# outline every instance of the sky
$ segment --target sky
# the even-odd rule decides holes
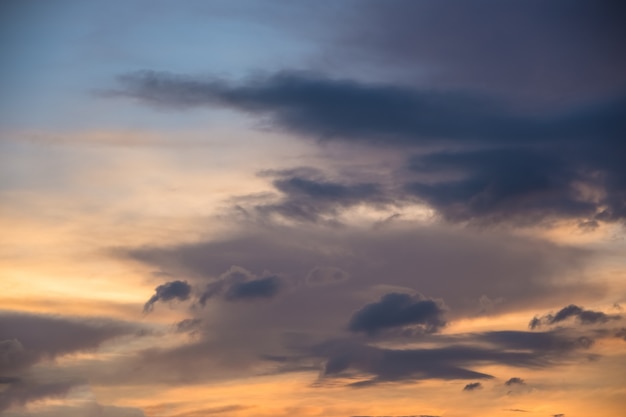
[[[0,3],[0,280],[0,415],[8,417],[369,417],[622,416],[626,407],[626,32],[624,2],[608,0],[360,0],[322,1],[8,0]]]

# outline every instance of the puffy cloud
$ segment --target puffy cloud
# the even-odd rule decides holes
[[[406,326],[418,327],[422,332],[433,333],[438,331],[447,324],[443,317],[444,310],[439,303],[433,300],[427,299],[420,295],[412,296],[408,294],[396,293],[391,293],[383,296],[378,302],[367,305],[353,314],[348,327],[351,332],[364,332],[370,334],[374,334],[381,330]]]
[[[482,384],[479,382],[473,382],[475,383],[470,383],[464,386],[463,391],[472,391],[483,388],[482,387]]]
[[[506,386],[519,385],[524,385],[525,383],[526,382],[522,379],[518,377],[513,377],[508,380],[505,383]]]
[[[281,279],[277,276],[273,275],[256,278],[253,274],[241,267],[233,266],[215,281],[208,284],[206,288],[199,298],[199,303],[204,306],[208,300],[214,297],[219,296],[228,301],[250,300],[255,299],[271,298],[277,294],[281,288]]]
[[[562,322],[570,318],[575,318],[582,324],[590,324],[605,323],[611,320],[618,320],[622,317],[618,315],[609,315],[599,311],[587,310],[581,307],[571,304],[561,309],[555,314],[547,314],[540,317],[535,317],[530,321],[529,326],[532,330],[543,325],[550,325]]]
[[[176,280],[160,285],[155,289],[155,294],[144,304],[144,312],[148,312],[152,311],[154,304],[158,301],[166,302],[168,301],[177,300],[184,301],[188,299],[191,293],[191,286],[185,281]]]

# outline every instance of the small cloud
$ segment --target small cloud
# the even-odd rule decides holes
[[[517,377],[513,377],[508,380],[505,383],[506,386],[519,385],[525,385],[525,381],[522,379]]]
[[[552,325],[566,320],[570,318],[574,318],[584,325],[590,324],[605,323],[611,320],[617,320],[622,317],[618,315],[611,315],[598,311],[588,310],[573,304],[564,307],[555,314],[547,314],[540,317],[534,317],[529,323],[529,328],[534,329],[543,325]]]
[[[482,384],[479,382],[473,382],[475,383],[470,383],[464,386],[463,391],[473,391],[478,389],[482,389]]]
[[[243,268],[237,266],[233,266],[215,281],[209,284],[199,298],[199,302],[203,307],[209,299],[216,297],[220,297],[228,301],[236,301],[248,299],[270,298],[276,295],[281,288],[282,284],[281,279],[275,275],[271,275],[258,278],[250,272]]]
[[[426,298],[420,295],[412,295],[401,293],[391,293],[385,295],[377,302],[369,304],[353,314],[348,327],[350,331],[372,334],[384,329],[401,327],[410,325],[417,326],[423,333],[435,333],[445,326],[446,322],[443,317],[444,310],[439,303],[434,300]]]
[[[231,286],[226,292],[225,297],[227,300],[232,301],[243,299],[260,298],[269,298],[275,295],[278,291],[280,287],[280,282],[278,276],[271,276],[257,279],[248,282],[236,283]]]
[[[168,282],[159,286],[155,289],[155,293],[144,306],[144,312],[148,312],[152,311],[154,304],[158,301],[165,301],[178,300],[183,301],[189,298],[191,291],[190,285],[185,281],[176,280],[174,281]]]

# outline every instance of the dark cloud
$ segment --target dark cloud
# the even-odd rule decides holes
[[[438,340],[444,344],[440,347],[424,349],[395,349],[375,347],[351,340],[334,340],[323,343],[312,348],[311,352],[313,356],[323,358],[325,362],[322,378],[345,378],[358,381],[349,385],[357,387],[392,381],[412,381],[424,379],[492,379],[492,375],[474,371],[472,367],[488,364],[497,364],[523,368],[542,368],[555,366],[568,360],[579,356],[580,352],[589,348],[592,343],[591,339],[572,336],[557,332],[546,332],[537,337],[538,333],[508,331],[506,332],[492,332],[470,335],[446,341],[440,336],[430,340],[431,343]],[[479,342],[483,342],[483,346],[475,346]]]
[[[456,174],[456,179],[413,182],[406,187],[407,191],[438,210],[446,218],[453,221],[474,220],[497,222],[511,222],[535,224],[546,218],[589,218],[597,215],[608,201],[591,201],[581,193],[580,184],[597,182],[591,180],[589,175],[564,154],[554,149],[506,149],[434,153],[413,158],[409,163],[413,172],[438,176]]]
[[[439,303],[433,300],[427,299],[420,295],[413,295],[398,293],[391,293],[383,296],[378,302],[367,305],[353,314],[348,326],[349,330],[353,332],[364,332],[371,335],[385,329],[396,328],[406,326],[416,327],[426,333],[435,333],[445,326],[444,310]]]
[[[272,297],[278,293],[280,286],[280,281],[278,277],[274,276],[270,276],[268,277],[260,278],[247,282],[235,283],[226,291],[225,296],[226,300],[233,301],[243,299],[266,298]]]
[[[598,102],[587,102],[574,108],[560,106],[540,114],[517,109],[499,100],[476,93],[423,90],[413,88],[333,79],[310,73],[286,72],[233,85],[222,81],[191,79],[187,77],[153,72],[141,72],[121,76],[122,88],[118,94],[165,106],[226,106],[270,118],[275,126],[302,134],[326,139],[393,147],[421,147],[446,144],[457,150],[424,154],[411,160],[410,166],[414,173],[428,176],[428,180],[407,181],[404,194],[394,194],[395,201],[403,201],[413,196],[435,208],[449,220],[525,221],[532,224],[542,220],[562,217],[579,219],[584,228],[601,222],[626,219],[626,171],[622,162],[626,157],[626,149],[622,140],[626,130],[626,99],[622,96]],[[300,220],[316,221],[324,210],[335,210],[362,203],[381,204],[393,201],[374,183],[342,183],[293,175],[275,179],[274,186],[285,195],[284,201],[259,208]]]
[[[601,138],[618,140],[624,131],[624,97],[562,114],[558,113],[539,117],[516,112],[504,103],[476,93],[425,91],[390,85],[366,84],[348,80],[335,80],[318,74],[302,72],[283,72],[264,78],[256,78],[239,85],[232,85],[220,80],[205,80],[158,72],[144,71],[119,76],[122,89],[114,91],[109,94],[131,97],[151,104],[168,107],[225,106],[251,113],[270,116],[277,126],[300,133],[321,137],[390,145],[413,145],[433,143],[433,139],[488,144],[521,144]]]
[[[524,385],[525,383],[526,382],[522,379],[518,377],[513,377],[508,380],[505,383],[506,386],[519,385]]]
[[[520,409],[505,409],[505,411],[516,412],[529,412],[528,410]]]
[[[621,328],[615,333],[615,337],[622,338],[625,342],[626,340],[626,328]]]
[[[590,324],[605,323],[611,320],[617,320],[622,317],[618,315],[608,315],[602,312],[584,309],[584,308],[571,304],[571,305],[564,307],[555,314],[547,314],[540,317],[535,317],[530,321],[529,326],[532,330],[542,325],[552,325],[566,320],[570,318],[575,318],[582,324]]]
[[[191,286],[185,281],[176,280],[160,285],[155,289],[155,294],[144,304],[144,312],[148,312],[152,311],[154,304],[158,301],[166,302],[167,301],[177,300],[184,301],[188,299],[191,293]]]
[[[565,417],[565,414],[561,413],[557,414],[553,414],[552,417]]]
[[[493,91],[535,102],[554,102],[594,97],[622,89],[626,84],[626,60],[621,52],[626,34],[621,18],[626,12],[622,2],[610,0],[591,1],[575,0],[504,2],[493,0],[439,2],[435,0],[418,1],[402,0],[390,2],[375,0],[359,3],[348,24],[343,24],[337,32],[338,39],[326,47],[324,57],[364,72],[364,68],[383,73],[388,77],[408,79],[417,84]]]
[[[281,194],[281,199],[276,202],[258,204],[253,208],[262,215],[279,215],[289,219],[310,222],[318,222],[329,215],[336,216],[340,210],[361,204],[376,205],[381,206],[391,203],[378,184],[370,183],[345,183],[327,180],[319,171],[305,168],[292,170],[265,172],[264,176],[274,176],[273,185]]]
[[[199,303],[204,306],[208,300],[214,297],[219,296],[228,301],[233,301],[257,299],[270,298],[274,297],[280,290],[282,286],[282,280],[277,276],[271,275],[258,278],[248,271],[241,267],[233,266],[216,280],[207,285],[205,291],[199,296]]]
[[[473,382],[475,383],[470,383],[464,386],[463,391],[472,391],[483,388],[482,387],[482,384],[479,382]]]

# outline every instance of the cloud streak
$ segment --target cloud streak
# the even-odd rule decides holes
[[[580,324],[586,325],[604,323],[614,320],[618,320],[622,317],[619,315],[611,315],[598,311],[588,310],[573,304],[571,304],[561,309],[555,314],[548,314],[538,317],[534,317],[529,324],[529,328],[534,329],[543,325],[553,325],[567,320],[574,317]]]

